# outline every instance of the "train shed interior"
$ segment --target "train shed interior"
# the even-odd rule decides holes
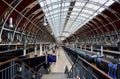
[[[0,79],[120,79],[120,0],[0,0]]]

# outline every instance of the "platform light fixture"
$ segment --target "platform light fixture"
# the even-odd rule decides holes
[[[10,17],[9,21],[10,27],[13,27],[13,23],[12,25],[13,22],[13,19]]]
[[[42,25],[46,26],[47,25],[45,15],[44,17],[44,24]]]

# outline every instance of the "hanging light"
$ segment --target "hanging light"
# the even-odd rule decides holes
[[[13,23],[12,25],[13,19],[11,18],[9,19],[10,27],[13,27]]]
[[[44,24],[42,25],[46,26],[47,25],[45,15],[44,17]]]

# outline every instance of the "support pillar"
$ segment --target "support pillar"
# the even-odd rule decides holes
[[[101,46],[101,54],[103,57],[103,46]]]
[[[17,49],[17,45],[16,44],[15,49]]]
[[[26,39],[23,44],[23,56],[26,56]]]
[[[91,44],[91,52],[93,52],[93,46]]]
[[[42,44],[40,44],[40,57],[42,54]]]
[[[49,49],[53,48],[52,47],[51,43],[49,46]]]
[[[82,50],[82,45],[80,45],[80,49]]]
[[[34,55],[37,56],[37,44],[35,42],[35,48],[34,48],[35,50],[34,53],[35,51]]]
[[[73,42],[73,48],[75,48],[75,44]]]
[[[76,47],[77,49],[77,44],[75,45]]]
[[[46,47],[44,43],[44,55],[46,53],[46,51],[45,53]]]
[[[2,42],[1,33],[0,35],[0,42]]]
[[[86,50],[86,44],[84,49]]]

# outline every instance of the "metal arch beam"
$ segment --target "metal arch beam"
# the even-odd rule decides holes
[[[28,32],[28,36],[29,35],[31,30],[34,26],[32,25],[29,26],[30,28]],[[34,22],[38,19],[34,19],[33,23],[37,24]],[[40,27],[40,29],[41,29],[41,28]],[[24,33],[24,30],[23,31]]]
[[[96,31],[98,29],[100,30],[103,35],[104,33],[103,31],[102,28],[98,28],[100,27],[102,26],[99,26],[97,22],[93,19],[92,22],[95,26],[96,24],[96,29],[95,27]]]
[[[36,32],[36,36],[39,36],[39,34],[43,33],[39,30]],[[51,34],[50,37],[51,39]]]
[[[22,10],[22,12],[21,12],[24,15],[27,14],[33,7],[36,6],[37,4],[35,4],[37,2],[35,1]],[[16,20],[17,22],[16,21],[17,25],[15,25],[16,26],[13,34],[13,40],[14,40],[14,35],[15,35],[16,31],[21,20],[23,19],[23,16],[18,16],[18,19]],[[24,12],[25,10],[27,10],[25,13]],[[33,5],[32,8],[31,5]],[[33,5],[34,3],[35,5]],[[28,8],[30,8],[29,10]],[[21,17],[19,18],[19,17]],[[28,9],[28,10],[27,9]],[[23,13],[24,13],[24,14]]]
[[[92,8],[90,8],[86,6],[85,9],[85,10],[89,10],[90,11],[95,12],[96,10]],[[59,9],[61,7],[56,7],[58,8],[55,8],[49,11],[54,11]],[[63,7],[63,9],[68,8],[72,8],[72,6],[67,6]],[[80,8],[81,7],[82,9],[82,6],[74,6],[74,8]],[[98,10],[98,12],[99,12],[99,11]]]
[[[77,31],[80,31],[78,33],[82,34],[80,33],[82,32],[86,29],[84,28],[82,28],[85,26],[81,27],[81,29]]]
[[[42,16],[42,15],[38,15],[37,17],[34,16],[33,18],[30,19],[34,23],[38,18],[40,19],[41,18],[45,15]],[[23,30],[22,30],[23,33],[25,30],[26,27],[27,27],[27,25],[29,24],[29,22],[26,23],[25,25],[23,26]],[[35,18],[34,17],[35,17]],[[34,19],[33,18],[34,18]],[[33,20],[32,19],[33,19]]]
[[[47,33],[38,27],[36,26],[37,25],[33,23],[33,22],[23,15],[17,10],[6,2],[4,1],[7,5],[13,9],[22,16],[24,16],[24,18],[28,20],[31,24],[35,26],[36,28],[40,29],[40,30],[48,35]]]
[[[83,5],[83,6],[76,17],[75,18],[71,25],[69,27],[71,27],[76,20],[78,16],[79,17],[81,12],[82,12],[86,5],[87,5],[88,1]],[[64,30],[64,27],[65,29],[67,22],[66,24],[66,20],[65,22],[62,30]],[[67,29],[69,30],[71,28]],[[87,18],[87,17],[86,16],[86,18]],[[67,21],[68,21],[68,20],[67,19]]]
[[[88,30],[91,30],[90,26],[86,25],[84,26],[90,29]],[[92,30],[91,33],[90,31],[91,35],[95,35],[95,34]]]
[[[104,6],[105,8],[118,18],[119,21],[120,19],[116,14],[117,13],[119,13],[114,10],[114,9]],[[114,28],[117,35],[118,37],[118,31],[117,27],[112,27]],[[107,15],[106,14],[106,16],[107,16]],[[108,17],[109,17],[109,16],[108,15]]]
[[[109,17],[107,16],[109,18],[109,19],[108,19],[107,18],[104,18],[110,22],[110,20],[108,20],[110,19]],[[104,17],[104,16],[103,15],[103,17]],[[112,23],[111,22],[111,24],[112,24]]]
[[[118,31],[117,26],[113,23],[115,22],[111,22],[113,21],[108,15],[104,14],[104,16],[105,16],[109,19],[107,19],[110,23],[114,29],[114,30],[116,33],[118,37]],[[117,20],[120,20],[118,16],[117,15],[112,13],[114,15],[119,19]]]
[[[85,26],[89,27],[91,29],[92,28],[93,29],[92,25],[91,24],[85,24]],[[94,36],[98,32],[95,30],[95,32],[91,31],[93,33]],[[96,32],[96,33],[95,32]]]
[[[24,23],[25,25],[23,27],[22,33],[24,33],[25,29],[29,23],[29,21],[26,21],[26,23]],[[33,24],[38,18],[41,18],[42,16],[38,16],[38,17],[34,18],[34,16],[32,18],[29,19],[32,20]],[[28,33],[27,36],[30,34],[30,31],[32,29],[33,25],[28,26],[31,28],[28,30]],[[31,14],[32,15],[32,14]],[[34,18],[34,19],[33,18]],[[32,19],[33,19],[33,20]]]
[[[57,12],[52,14],[51,14],[45,17],[51,17],[59,14],[61,12]],[[87,12],[83,12],[80,14],[90,15],[92,14],[85,13]],[[62,13],[64,13],[71,12],[71,11],[62,11]],[[79,13],[79,11],[72,11],[73,14],[74,13]],[[78,14],[74,14],[73,16],[76,16]],[[67,16],[68,16],[68,15],[67,14]],[[70,16],[70,15],[69,14],[69,16]],[[72,16],[72,15],[71,15],[71,16]]]
[[[109,20],[110,18],[104,14],[101,13],[100,15],[109,22],[111,21]],[[110,30],[104,25],[104,27],[106,27],[107,31],[110,33]],[[102,20],[102,19],[98,18],[98,20]],[[115,26],[111,23],[112,26]],[[104,22],[104,21],[103,21]],[[101,22],[102,23],[102,22]],[[105,24],[105,23],[104,24]],[[114,29],[115,30],[115,29]]]
[[[97,28],[95,24],[94,26],[93,24],[89,22],[88,25],[94,28]],[[97,34],[100,34],[99,31],[95,30]],[[91,31],[91,30],[90,29],[90,31]]]
[[[54,2],[43,7],[41,8],[45,8],[44,9],[48,7],[52,7],[50,6],[61,4],[61,1],[56,1],[58,2]],[[101,6],[102,4],[97,2],[89,1],[89,4],[98,5],[96,6]],[[74,2],[79,2],[84,3],[88,2],[88,0],[84,1],[76,1]],[[108,6],[103,5],[106,7]],[[66,1],[65,3],[67,3]],[[69,4],[69,1],[68,2]],[[64,3],[64,2],[63,1],[63,3]]]
[[[25,29],[29,23],[29,21],[26,21],[23,26],[22,32],[24,32]],[[32,20],[35,16],[34,14],[34,16],[29,19]],[[37,20],[38,19],[34,19],[33,22]],[[31,26],[30,28],[32,28]]]
[[[100,32],[103,34],[104,33],[102,29],[100,28],[98,26],[95,21],[92,20],[91,23],[92,24],[96,26],[97,27],[93,30],[97,30],[99,28]],[[100,33],[99,32],[99,34],[100,34]]]
[[[102,15],[106,20],[110,22],[114,29],[115,29],[114,25],[113,24],[110,20],[112,19],[110,18],[106,15],[109,19],[105,18],[106,17]],[[104,15],[105,15],[105,14],[104,13]]]
[[[106,19],[109,23],[111,23],[112,27],[114,28],[115,31],[115,27],[114,27],[115,25],[112,24],[111,21],[113,20],[111,18],[106,15],[102,13],[100,14],[104,19]],[[102,24],[110,34],[110,30],[105,26],[105,23],[102,23],[100,20],[103,20],[101,18],[98,18],[96,17],[96,19],[98,19],[100,23],[101,22]],[[104,21],[103,21],[104,22]]]
[[[52,19],[56,17],[53,17],[49,19]],[[71,15],[71,16],[76,16],[76,15]],[[77,19],[81,21],[82,19]],[[62,16],[66,16],[66,15],[62,15]],[[82,16],[81,17],[86,18]],[[72,18],[69,19],[72,20]],[[56,16],[57,17],[57,16]]]
[[[11,7],[8,7],[8,9],[6,9],[6,12],[5,11],[3,15],[4,17],[6,13],[7,12],[9,12],[6,17],[4,18],[5,20],[2,26],[0,34],[0,38],[1,38],[3,31],[5,25],[9,17],[12,13],[14,11],[13,7],[11,10]],[[18,2],[17,3],[14,7],[15,8],[23,1],[21,0]],[[14,0],[10,5],[15,4],[13,3],[17,1],[15,0]],[[5,2],[3,0],[1,1]],[[10,10],[11,11],[9,11],[9,10]]]
[[[37,1],[35,1],[30,4],[24,8],[21,12],[24,16],[34,7],[38,4]],[[22,19],[23,19],[23,16],[20,15],[20,16],[18,16],[18,19],[16,20],[17,21],[16,23],[17,23],[17,25],[15,25],[16,26],[13,34],[13,40],[14,40],[15,31],[17,30],[18,26]],[[26,11],[27,10],[27,11]],[[19,18],[20,17],[20,18]],[[24,23],[23,24],[24,24]]]
[[[33,2],[26,7],[20,12],[24,15],[25,15],[33,8],[38,4],[37,1],[35,1]],[[23,16],[20,16],[22,17],[18,20],[17,25],[18,26],[20,22],[23,18]],[[23,14],[23,12],[27,9],[29,8],[30,9]]]
[[[81,27],[84,29],[80,32],[85,31],[89,28],[87,27]],[[89,30],[90,35],[92,35],[92,34]],[[86,35],[88,35],[87,32]]]
[[[104,25],[105,23],[100,21],[100,19],[96,17],[95,19],[100,23],[101,23],[101,24],[107,31],[108,32],[109,32],[108,28],[104,26],[106,25]]]
[[[26,24],[30,22],[26,20],[26,22],[22,24],[26,25]],[[23,36],[24,32],[21,33],[21,39]],[[28,33],[27,37],[29,35]],[[31,19],[33,18],[32,16]],[[29,17],[28,16],[28,18],[29,18]],[[14,36],[14,35],[13,34],[13,36]],[[13,37],[13,39],[14,39],[14,38]]]

